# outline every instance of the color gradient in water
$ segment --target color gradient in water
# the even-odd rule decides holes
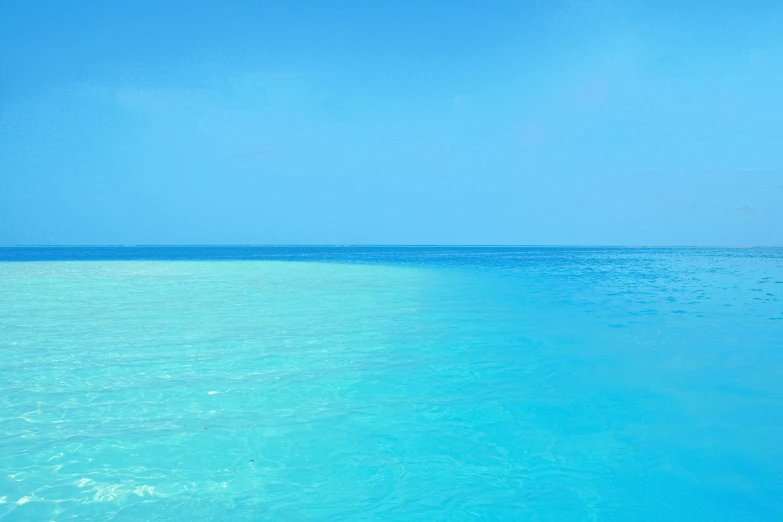
[[[0,248],[0,520],[681,520],[783,520],[783,249],[379,248],[129,247],[125,248]]]

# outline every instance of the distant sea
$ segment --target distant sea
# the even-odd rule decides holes
[[[783,249],[407,247],[135,247],[55,248],[0,248],[0,521],[71,520],[418,520],[783,521]]]

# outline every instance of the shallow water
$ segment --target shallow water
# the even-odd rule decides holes
[[[417,520],[783,520],[783,249],[281,248],[218,248],[0,249],[0,520],[317,520],[364,519]]]

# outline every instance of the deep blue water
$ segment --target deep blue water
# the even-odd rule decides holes
[[[470,520],[782,520],[783,506],[783,249],[695,249],[447,247],[164,247],[56,248],[0,248],[0,520]]]

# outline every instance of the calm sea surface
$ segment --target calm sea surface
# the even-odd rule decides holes
[[[129,247],[121,248],[0,248],[0,520],[614,520],[783,520],[783,249],[373,248]]]

